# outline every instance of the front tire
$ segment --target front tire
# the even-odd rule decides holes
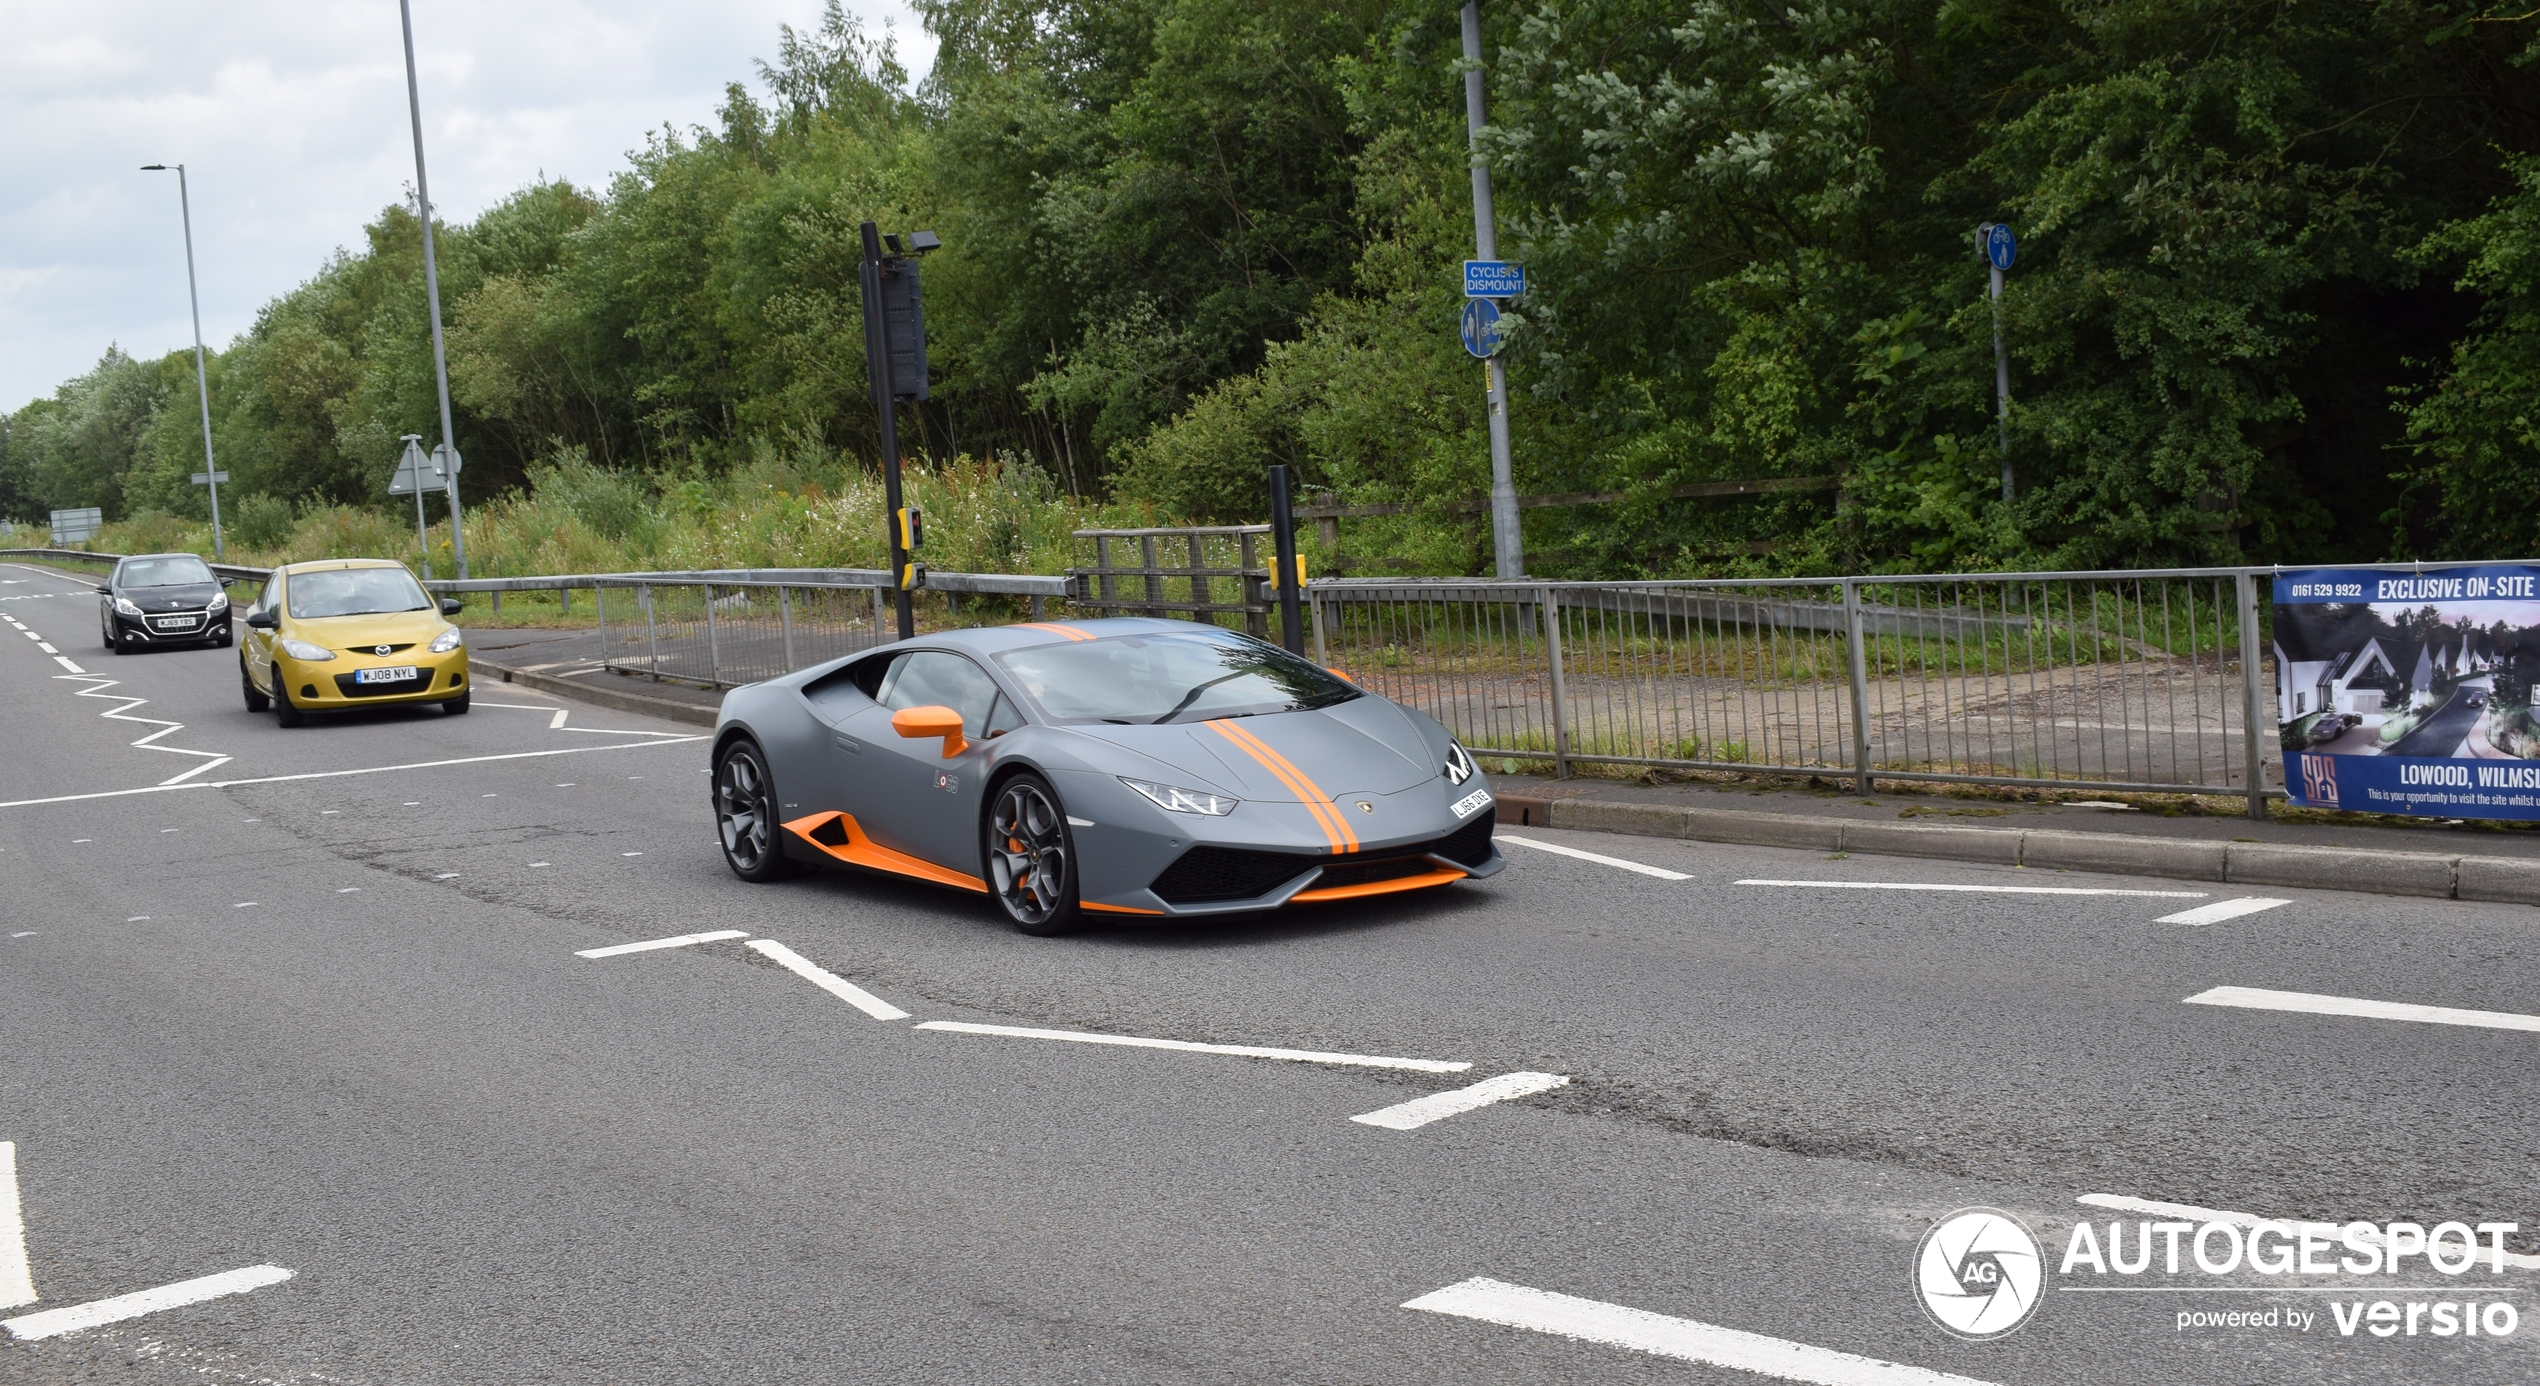
[[[272,696],[273,706],[280,726],[286,728],[298,728],[305,725],[307,718],[305,712],[296,705],[291,696],[286,681],[276,676]]]
[[[260,714],[268,710],[271,700],[254,686],[243,658],[238,665],[242,695],[245,707],[249,713]]]
[[[1068,824],[1056,792],[1045,780],[1027,771],[1001,784],[984,824],[983,852],[991,894],[1010,922],[1026,934],[1046,937],[1070,933],[1082,926],[1074,852]]]
[[[110,643],[116,655],[121,656],[129,654],[137,647],[137,643],[130,633],[118,627],[110,631]]]
[[[720,757],[715,767],[713,798],[718,834],[729,868],[741,879],[755,883],[773,882],[794,874],[794,864],[784,856],[772,779],[760,750],[753,742],[736,742]]]
[[[470,692],[463,691],[456,697],[444,701],[439,705],[445,715],[453,716],[465,714],[469,709]]]

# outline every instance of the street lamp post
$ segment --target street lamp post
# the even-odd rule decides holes
[[[455,444],[438,288],[432,208],[428,190],[409,0],[400,0],[400,7],[417,177],[416,186],[438,397],[441,449],[448,454],[443,473],[452,522],[455,567],[461,581],[468,577],[458,481],[461,460]]]
[[[215,561],[225,561],[225,547],[218,503],[218,483],[220,476],[214,457],[212,430],[208,401],[207,376],[200,324],[199,301],[190,226],[190,203],[185,164],[172,166],[180,174],[180,195],[189,283],[189,300],[192,314],[201,416],[206,463],[205,469],[215,541]],[[166,171],[170,166],[162,164],[143,166],[143,171]]]

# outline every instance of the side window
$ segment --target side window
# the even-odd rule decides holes
[[[1013,699],[1000,693],[994,704],[994,709],[988,720],[985,734],[989,737],[999,736],[1022,727],[1025,723]]]
[[[269,612],[277,610],[280,602],[283,578],[277,573],[268,578],[256,601],[252,610],[257,611]]]
[[[938,651],[917,651],[894,658],[881,681],[875,697],[884,707],[896,710],[919,706],[940,705],[954,708],[963,717],[965,737],[982,739],[1000,694],[995,684],[977,665],[959,655]]]

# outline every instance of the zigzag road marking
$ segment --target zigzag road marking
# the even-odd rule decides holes
[[[65,674],[52,676],[58,679],[89,682],[92,686],[79,691],[73,696],[121,701],[117,707],[98,714],[103,718],[156,726],[160,729],[130,743],[134,748],[204,758],[206,762],[163,781],[161,785],[174,785],[229,762],[233,757],[227,754],[154,744],[161,738],[184,728],[185,724],[169,720],[127,715],[130,709],[147,704],[150,700],[136,696],[111,694],[105,690],[119,685],[121,681],[88,674]]]

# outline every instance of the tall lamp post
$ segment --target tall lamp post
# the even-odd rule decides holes
[[[442,451],[447,452],[443,475],[452,522],[455,567],[461,581],[468,577],[458,481],[461,460],[455,444],[437,280],[432,204],[428,191],[409,0],[399,0],[417,175],[416,185],[438,399]]]
[[[1523,538],[1513,479],[1509,430],[1507,373],[1505,362],[1494,354],[1485,360],[1487,417],[1492,467],[1490,506],[1493,530],[1495,575],[1504,581],[1524,578]],[[1482,34],[1478,0],[1467,0],[1460,11],[1472,187],[1477,255],[1483,261],[1498,259],[1492,186],[1488,161],[1479,144],[1485,121]]]
[[[218,503],[219,472],[214,457],[212,430],[209,408],[205,356],[200,325],[199,302],[190,226],[190,201],[185,166],[181,163],[172,167],[180,174],[180,202],[183,221],[198,380],[198,395],[206,461],[205,482],[209,489],[211,515],[214,531],[216,561],[225,561],[225,547]],[[171,165],[155,164],[142,167],[144,171],[167,171]]]

